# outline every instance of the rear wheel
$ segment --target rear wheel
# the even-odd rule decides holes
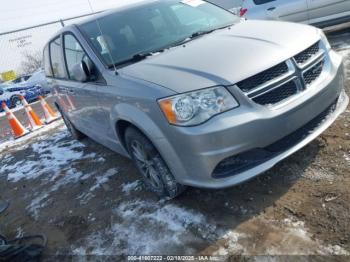
[[[128,151],[130,154],[140,173],[147,189],[151,191],[161,198],[174,198],[182,193],[186,187],[178,183],[177,182],[159,153],[153,145],[141,132],[136,129],[131,127],[126,130],[125,135],[125,139]]]
[[[81,140],[86,137],[83,133],[76,129],[67,116],[61,111],[59,107],[57,107],[67,128],[69,132],[70,132],[72,137],[77,140]]]

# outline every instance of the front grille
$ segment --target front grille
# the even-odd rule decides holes
[[[322,60],[322,61],[318,63],[311,68],[303,74],[304,80],[306,85],[309,85],[313,83],[321,74],[323,70],[324,64],[324,60]]]
[[[298,65],[302,65],[303,64],[309,60],[315,55],[319,52],[320,48],[319,46],[319,42],[318,42],[313,45],[300,53],[294,57],[294,58]]]
[[[263,106],[276,104],[308,88],[313,82],[319,78],[323,71],[325,65],[327,61],[327,57],[324,51],[320,46],[320,41],[317,42],[297,55],[266,70],[239,82],[236,85],[240,90],[244,92],[246,96],[254,102]],[[282,82],[287,83],[280,86]],[[321,62],[320,59],[324,59]]]
[[[253,101],[261,105],[265,105],[274,104],[278,103],[288,98],[293,95],[297,94],[298,93],[298,89],[294,81],[291,81],[271,91],[259,96],[255,98],[253,98]]]
[[[312,133],[335,111],[338,100],[337,99],[321,113],[313,119],[303,126],[292,133],[272,144],[264,148],[259,148],[253,149],[243,153],[225,159],[217,165],[213,172],[212,176],[215,178],[223,178],[236,175],[242,172],[246,171],[255,167],[265,162],[286,151],[299,143]]]
[[[258,74],[244,80],[236,84],[243,92],[248,92],[261,85],[279,77],[287,73],[288,73],[288,68],[287,64],[284,62],[277,65]]]

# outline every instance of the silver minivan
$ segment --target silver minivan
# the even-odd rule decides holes
[[[232,186],[247,180],[269,169],[313,140],[332,124],[340,113],[347,107],[348,98],[344,91],[344,71],[342,59],[330,46],[322,31],[311,26],[282,22],[260,21],[245,21],[225,10],[202,0],[150,0],[116,9],[80,23],[63,28],[49,41],[44,50],[44,63],[46,75],[55,95],[56,105],[60,111],[67,126],[75,138],[80,139],[86,135],[116,152],[131,158],[135,163],[147,187],[161,197],[175,197],[188,186],[207,188],[220,188]]]
[[[310,24],[321,27],[328,26],[350,21],[350,0],[244,0],[240,12],[240,16],[250,19],[275,20],[282,20]]]

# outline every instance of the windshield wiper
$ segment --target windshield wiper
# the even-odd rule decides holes
[[[231,24],[227,25],[220,27],[208,30],[204,30],[192,33],[192,35],[188,36],[187,37],[182,39],[178,41],[177,41],[168,47],[169,48],[181,45],[186,43],[200,36],[206,35],[218,30],[227,28],[232,26],[235,24]]]
[[[197,38],[197,37],[212,33],[214,31],[218,29],[212,29],[208,30],[198,31],[194,33],[189,37],[190,39]]]
[[[153,55],[157,53],[163,52],[164,50],[165,49],[160,49],[158,50],[151,51],[147,52],[144,52],[138,53],[129,58],[116,63],[112,65],[109,65],[109,68],[113,68],[114,66],[118,66],[130,63],[133,63],[138,62],[145,59],[146,58]]]

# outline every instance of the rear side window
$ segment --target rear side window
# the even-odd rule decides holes
[[[50,62],[49,49],[47,45],[44,49],[43,55],[43,59],[45,74],[46,76],[51,77],[53,76]]]
[[[253,0],[256,5],[260,5],[275,1],[276,0]]]
[[[60,38],[57,38],[51,42],[50,45],[50,53],[52,69],[53,76],[56,78],[65,78],[64,67],[62,63],[61,50],[62,47]]]

